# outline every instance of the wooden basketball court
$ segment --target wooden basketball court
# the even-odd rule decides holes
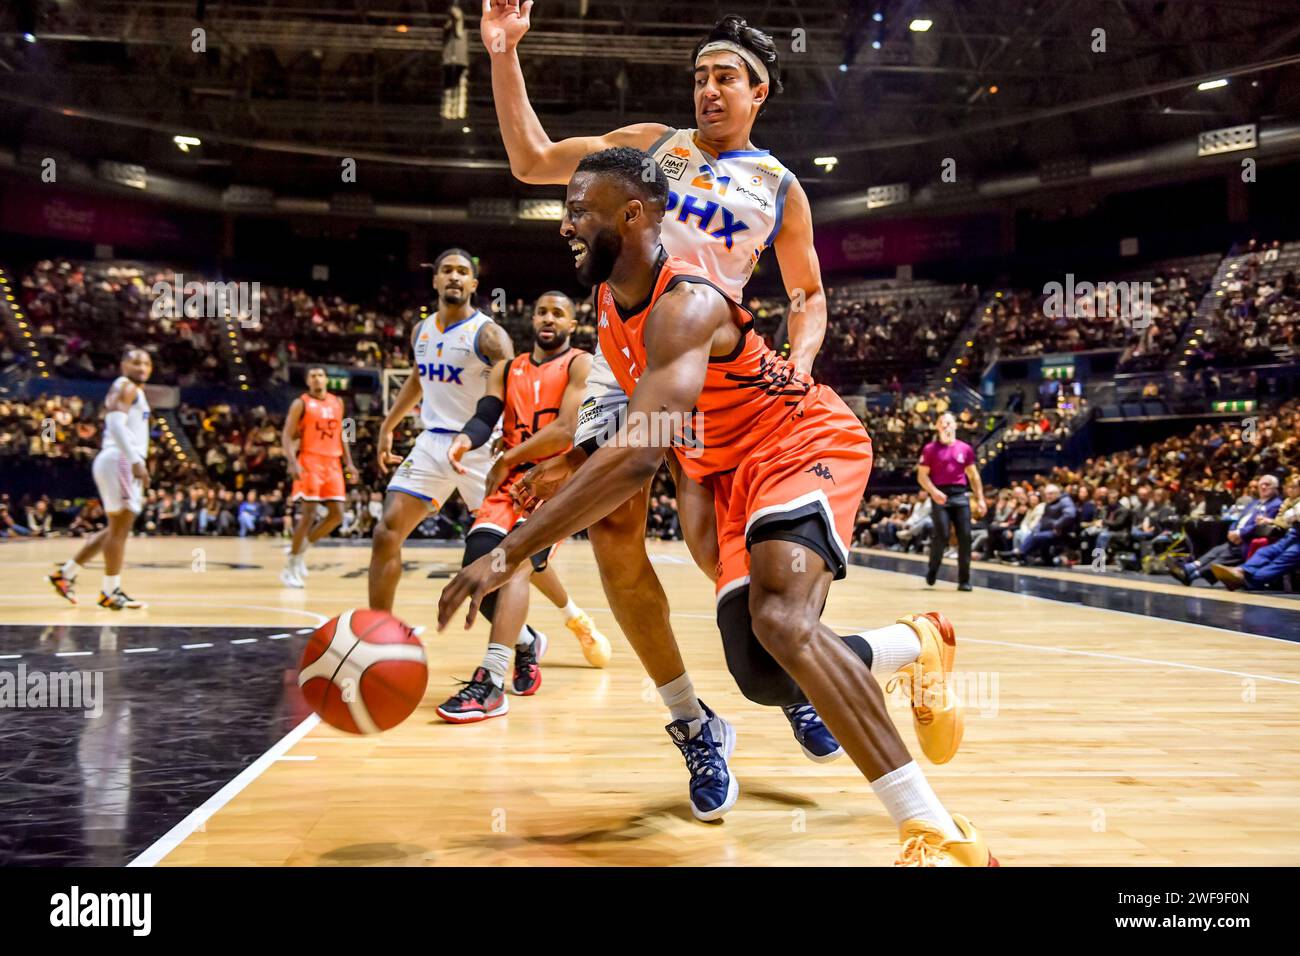
[[[588,544],[574,541],[561,548],[555,563],[574,597],[612,638],[615,657],[606,671],[589,669],[558,613],[534,590],[531,621],[553,638],[538,696],[512,699],[508,717],[458,727],[440,721],[433,710],[482,657],[485,627],[436,634],[432,619],[442,582],[428,571],[459,564],[458,548],[411,548],[395,613],[423,631],[431,678],[424,705],[405,724],[376,738],[351,738],[309,717],[265,753],[241,756],[242,772],[211,781],[216,792],[161,827],[149,846],[129,858],[142,865],[858,865],[891,863],[898,843],[891,822],[849,760],[818,766],[802,756],[781,713],[744,701],[726,670],[714,624],[712,591],[681,545],[650,544],[686,661],[702,698],[736,725],[740,800],[721,824],[702,824],[689,815],[683,762],[663,730],[668,715],[608,613]],[[966,743],[953,763],[926,771],[946,805],[975,819],[1004,865],[1300,864],[1300,747],[1293,725],[1300,708],[1300,643],[983,588],[962,595],[949,583],[930,591],[918,575],[854,567],[832,590],[825,621],[843,632],[881,626],[908,612],[942,609],[958,627],[958,683],[967,707]],[[311,552],[306,593],[280,586],[281,541],[171,538],[131,540],[124,588],[151,608],[115,614],[89,605],[101,572],[95,566],[81,579],[82,606],[65,606],[42,581],[50,566],[76,549],[67,539],[4,546],[0,632],[46,643],[85,624],[102,635],[76,666],[110,668],[125,661],[124,639],[105,640],[103,633],[148,633],[149,657],[171,656],[195,679],[253,680],[254,650],[273,639],[297,653],[305,630],[348,607],[365,605],[368,546],[319,547]],[[1185,602],[1248,602],[1277,611],[1280,627],[1294,628],[1300,605],[1282,598],[1235,596],[1101,576],[1080,586],[1173,595]],[[134,713],[149,705],[149,671],[131,671]],[[896,701],[892,709],[910,746],[914,739],[907,710]],[[229,721],[246,720],[248,706],[292,707],[269,700],[230,708]],[[181,645],[182,627],[205,627],[205,641]],[[137,748],[127,779],[143,781],[144,750]],[[153,761],[165,763],[165,737],[150,746]],[[158,687],[158,706],[176,706],[176,694]],[[132,813],[130,785],[117,806]],[[169,734],[184,733],[183,710]],[[297,695],[289,674],[283,697]]]

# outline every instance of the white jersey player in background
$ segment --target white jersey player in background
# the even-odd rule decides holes
[[[133,525],[143,506],[143,492],[149,481],[147,466],[150,434],[150,407],[144,393],[144,384],[152,373],[152,362],[149,353],[142,348],[127,348],[120,365],[121,376],[112,383],[104,403],[105,416],[102,449],[93,461],[93,475],[108,522],[107,527],[92,536],[73,558],[64,563],[48,580],[62,597],[76,604],[74,588],[77,577],[93,557],[103,551],[105,571],[98,605],[113,610],[146,608],[144,603],[130,598],[121,588],[121,575],[126,543]]]
[[[369,577],[369,607],[391,612],[397,585],[402,573],[401,548],[408,535],[431,513],[442,507],[456,490],[471,511],[480,508],[493,459],[490,444],[462,456],[463,473],[452,469],[447,453],[452,441],[475,413],[479,400],[485,395],[492,365],[514,358],[513,344],[505,330],[471,303],[478,284],[477,269],[469,253],[457,248],[441,253],[434,263],[433,285],[438,297],[437,311],[419,323],[413,331],[414,366],[380,428],[377,445],[377,462],[381,476],[398,465],[389,482],[382,517],[374,529]],[[405,460],[392,453],[393,431],[419,402],[422,430]]]

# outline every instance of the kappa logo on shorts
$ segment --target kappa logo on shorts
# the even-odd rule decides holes
[[[812,473],[820,478],[830,480],[832,483],[836,483],[829,468],[819,462],[815,464],[804,473]]]

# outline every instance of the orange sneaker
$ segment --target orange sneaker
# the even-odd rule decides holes
[[[59,595],[74,605],[78,603],[75,596],[75,589],[73,581],[65,577],[61,569],[52,574],[47,576],[47,580]]]
[[[900,685],[911,701],[914,726],[923,752],[932,763],[942,764],[951,760],[958,750],[964,734],[964,721],[961,705],[949,679],[955,659],[956,644],[955,631],[948,619],[940,612],[929,612],[922,615],[910,615],[898,620],[914,629],[920,642],[921,650],[917,660],[899,669],[885,686],[887,694]]]
[[[901,852],[893,865],[905,867],[999,867],[999,863],[990,853],[983,838],[968,819],[953,813],[952,818],[963,837],[956,840],[946,839],[941,831],[928,822],[916,819],[905,821],[900,828]]]
[[[581,612],[566,622],[566,626],[578,638],[585,658],[593,667],[604,668],[608,663],[612,653],[609,639],[598,630],[590,616],[585,612]]]

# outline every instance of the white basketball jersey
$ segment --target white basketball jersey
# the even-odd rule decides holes
[[[786,194],[795,176],[766,150],[736,150],[714,155],[704,152],[695,142],[695,129],[669,130],[649,150],[668,177],[669,197],[660,238],[669,254],[694,262],[706,269],[721,290],[740,303],[744,288],[764,250],[771,245],[780,229]]]
[[[107,450],[115,450],[131,458],[136,457],[147,460],[149,447],[151,410],[147,400],[143,386],[137,385],[136,397],[126,414],[130,448],[124,450],[113,437],[107,428],[104,429],[102,449]],[[130,382],[126,377],[120,376],[111,387],[119,387],[119,383]]]
[[[415,340],[415,374],[419,374],[422,392],[421,416],[424,427],[435,432],[459,433],[465,424],[474,414],[478,402],[486,393],[491,367],[490,361],[477,350],[477,339],[482,326],[491,321],[490,316],[476,310],[470,317],[439,331],[436,313],[423,320]]]

